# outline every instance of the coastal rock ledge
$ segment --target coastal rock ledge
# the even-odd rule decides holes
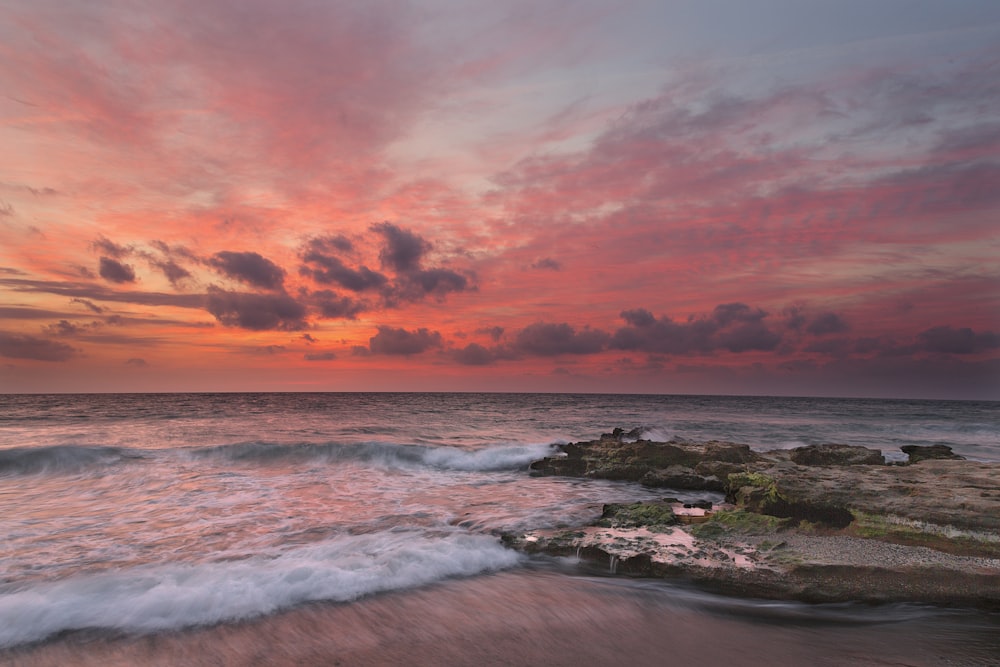
[[[596,440],[562,445],[559,454],[531,463],[533,476],[558,475],[632,481],[664,489],[665,498],[656,502],[603,506],[589,524],[561,530],[541,530],[503,535],[504,544],[524,552],[576,558],[634,576],[678,577],[733,595],[818,602],[911,602],[1000,610],[1000,464],[966,461],[945,447],[909,448],[909,463],[888,465],[879,449],[844,445],[824,445],[760,452],[735,442],[645,441],[641,432],[616,429]],[[703,491],[715,500],[685,503],[668,496],[670,488],[680,492]]]

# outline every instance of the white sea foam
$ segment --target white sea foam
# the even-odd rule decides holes
[[[450,470],[473,471],[483,471],[504,470],[525,467],[531,462],[553,454],[556,450],[550,445],[539,444],[535,445],[523,445],[501,446],[472,450],[449,447],[427,448],[421,457],[424,463],[432,467]]]
[[[491,537],[460,532],[434,533],[425,531],[401,530],[370,534],[346,536],[264,557],[189,565],[164,565],[77,577],[0,593],[0,648],[41,640],[59,631],[94,628],[140,633],[250,618],[309,601],[348,601],[372,593],[422,585],[453,576],[466,576],[515,566],[522,557]]]
[[[666,442],[670,440],[676,435],[673,430],[663,426],[655,426],[651,427],[644,427],[642,430],[642,439],[658,442]]]

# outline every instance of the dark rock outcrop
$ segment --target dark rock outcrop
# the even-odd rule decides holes
[[[955,454],[949,446],[937,444],[928,446],[912,445],[908,445],[900,447],[901,451],[907,454],[909,458],[909,463],[916,463],[923,460],[941,459],[948,460],[965,460],[965,457]]]
[[[838,525],[847,519],[845,512],[885,515],[916,524],[925,523],[974,532],[1000,532],[1000,493],[997,464],[962,461],[946,447],[903,447],[918,458],[926,451],[948,459],[923,458],[919,465],[847,464],[843,461],[874,461],[877,450],[859,447],[825,445],[798,449],[801,453],[833,448],[838,464],[793,464],[790,450],[757,452],[744,445],[722,442],[697,443],[676,439],[663,443],[641,440],[629,443],[626,433],[623,441],[612,437],[560,446],[563,456],[548,457],[531,465],[532,476],[557,475],[636,481],[651,487],[726,492],[732,475],[763,474],[775,482],[776,493],[793,505],[819,507],[819,512],[772,508],[773,514],[814,522],[818,515],[823,525]],[[841,517],[830,524],[828,508],[840,508],[835,514]]]
[[[669,466],[670,467],[650,470],[643,475],[639,480],[643,485],[651,487],[694,490],[724,491],[724,482],[718,476],[710,474],[699,474],[697,469],[679,465]]]
[[[675,439],[665,443],[645,440],[627,441],[637,430],[626,433],[617,427],[610,433],[604,434],[599,440],[562,445],[560,449],[564,456],[547,457],[530,465],[532,476],[561,475],[632,481],[638,481],[648,486],[698,490],[723,491],[727,475],[745,469],[749,465],[763,461],[762,457],[745,445],[721,442],[693,443]]]
[[[730,476],[727,483],[727,501],[733,503],[739,508],[788,520],[793,524],[799,524],[804,521],[813,525],[836,529],[845,528],[853,522],[854,518],[850,510],[843,505],[809,497],[797,496],[780,487],[778,481],[766,475],[757,473],[738,473]]]
[[[721,442],[696,443],[675,439],[665,443],[636,439],[642,432],[617,429],[599,440],[563,445],[561,455],[532,463],[531,475],[560,475],[638,481],[647,486],[725,491],[727,504],[703,507],[705,518],[695,526],[688,525],[689,506],[672,498],[655,502],[605,505],[602,517],[592,524],[550,534],[539,533],[505,536],[504,543],[527,552],[571,556],[610,567],[612,571],[643,576],[677,576],[730,593],[816,602],[859,600],[875,602],[906,601],[1000,609],[1000,464],[966,461],[944,446],[908,446],[900,448],[921,465],[886,465],[879,450],[847,445],[824,445],[756,453],[747,446]]]

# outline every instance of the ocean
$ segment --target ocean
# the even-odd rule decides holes
[[[655,664],[1000,665],[1000,617],[980,612],[907,605],[817,605],[729,598],[668,581],[614,577],[572,559],[530,558],[504,548],[497,535],[507,530],[574,525],[598,517],[603,503],[660,498],[668,492],[631,483],[529,476],[526,467],[561,443],[595,438],[615,427],[641,427],[649,439],[731,440],[762,450],[831,442],[881,448],[889,459],[903,460],[900,445],[944,444],[970,459],[1000,462],[1000,406],[998,402],[628,395],[370,393],[256,394],[0,395],[0,664],[183,664],[502,665]],[[677,492],[677,498],[720,499],[709,492]]]

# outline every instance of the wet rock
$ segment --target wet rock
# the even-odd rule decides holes
[[[529,464],[530,476],[582,476],[586,473],[587,467],[586,462],[581,459],[564,458],[556,457],[547,457]]]
[[[564,445],[562,455],[533,463],[532,474],[555,474],[597,478],[638,480],[650,486],[724,491],[738,509],[713,509],[706,522],[687,528],[672,525],[694,509],[671,497],[656,503],[606,506],[596,525],[511,538],[504,543],[528,552],[572,556],[609,566],[616,572],[661,576],[680,576],[736,594],[818,601],[912,601],[1000,608],[1000,464],[966,461],[946,447],[902,447],[916,465],[885,465],[880,451],[863,447],[831,445],[756,453],[746,446],[719,442],[697,443],[675,439],[665,443],[631,439],[642,434],[617,430],[601,440]],[[729,564],[705,557],[714,553],[703,540],[715,541],[717,550],[729,548],[737,541],[749,540],[760,547],[747,564],[746,551],[731,551]]]
[[[762,460],[762,457],[751,449],[748,445],[744,445],[712,441],[704,444],[704,462],[715,462],[735,464],[744,464]]]
[[[948,446],[939,444],[930,446],[908,445],[900,447],[901,451],[907,454],[909,458],[909,463],[916,463],[923,460],[939,459],[950,460],[965,460],[965,457],[953,453],[952,448]]]
[[[727,491],[727,482],[733,474],[764,474],[779,482],[777,487],[784,498],[824,507],[832,506],[866,514],[891,515],[896,520],[937,525],[945,532],[954,528],[975,533],[1000,531],[1000,489],[997,485],[999,465],[959,460],[922,460],[919,465],[804,465],[792,462],[789,450],[756,452],[743,445],[719,442],[697,443],[673,439],[665,444],[648,441],[627,442],[606,439],[561,445],[563,456],[550,457],[533,463],[530,472],[534,476],[557,475],[638,481],[650,487],[713,491]],[[862,460],[874,451],[859,447]],[[729,462],[735,459],[748,459],[743,462]]]
[[[679,522],[669,503],[653,501],[655,502],[640,502],[629,504],[614,503],[604,505],[602,515],[597,525],[609,527],[619,527],[634,528],[643,527],[654,529],[675,525]]]
[[[643,485],[656,488],[667,488],[704,491],[724,491],[725,483],[718,477],[713,475],[700,475],[694,469],[684,466],[671,466],[666,468],[647,471],[639,480]]]
[[[880,451],[860,446],[836,444],[824,444],[822,445],[811,445],[795,448],[790,451],[790,459],[797,464],[811,466],[836,465],[885,465],[885,458]]]
[[[781,488],[778,481],[766,475],[757,473],[743,473],[730,476],[727,483],[727,501],[734,503],[739,508],[762,514],[790,520],[794,525],[804,521],[819,526],[838,529],[847,527],[855,520],[852,512],[845,506],[822,499],[796,496]]]
[[[730,474],[738,473],[744,471],[748,468],[742,464],[723,461],[705,460],[698,463],[693,469],[694,473],[703,477],[710,477],[719,480],[726,480]]]
[[[688,503],[683,503],[684,508],[697,508],[707,510],[712,510],[714,505],[712,501],[708,500],[698,500]]]

